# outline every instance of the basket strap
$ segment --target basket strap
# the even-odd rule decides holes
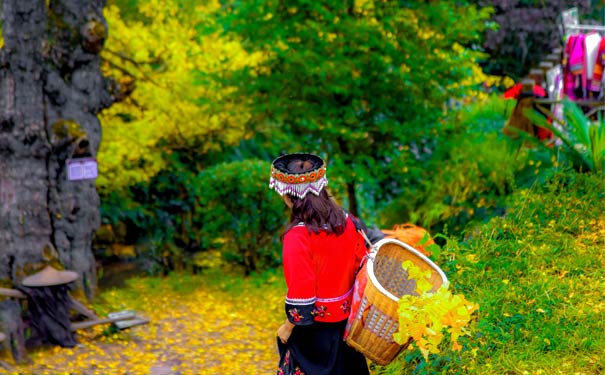
[[[373,245],[365,233],[361,228],[358,228],[357,230],[362,236],[366,242],[369,248],[371,249],[373,246]]]
[[[351,219],[355,225],[356,231],[360,233],[364,239],[367,245],[368,249],[372,249],[372,244],[365,232],[364,229],[364,224],[356,217],[354,215],[348,214]]]

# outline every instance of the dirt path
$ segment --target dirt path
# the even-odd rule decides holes
[[[105,300],[122,301],[122,306],[116,306],[116,310],[133,307],[127,301],[136,299],[137,310],[152,319],[150,324],[115,333],[108,333],[107,325],[77,332],[80,345],[72,349],[55,347],[42,349],[29,354],[33,362],[31,366],[17,366],[18,372],[25,374],[133,374],[206,374],[210,375],[249,374],[273,374],[277,361],[275,332],[281,319],[283,299],[280,288],[269,288],[265,291],[253,287],[245,287],[238,293],[209,290],[199,287],[187,293],[176,292],[161,284],[151,287],[147,285],[135,286],[124,296],[120,290],[106,293]],[[0,358],[12,363],[5,351]]]

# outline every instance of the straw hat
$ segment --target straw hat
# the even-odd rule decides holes
[[[27,277],[22,280],[22,284],[27,287],[40,287],[67,284],[77,279],[79,275],[73,271],[60,271],[56,269],[49,265],[42,270],[35,274],[31,275]]]

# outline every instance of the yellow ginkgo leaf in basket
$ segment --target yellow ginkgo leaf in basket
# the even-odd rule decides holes
[[[402,263],[402,267],[408,272],[408,278],[416,281],[416,291],[420,296],[424,293],[429,291],[434,286],[428,281],[431,275],[431,271],[427,270],[423,271],[410,260],[407,260]]]
[[[467,327],[471,319],[472,313],[478,309],[478,305],[471,303],[462,295],[454,295],[445,287],[441,287],[434,293],[429,293],[430,287],[426,287],[428,275],[410,262],[404,262],[403,267],[407,269],[409,277],[416,279],[418,296],[406,295],[399,300],[399,330],[393,336],[395,341],[401,344],[413,340],[411,348],[415,347],[419,349],[424,358],[428,361],[428,355],[441,352],[439,348],[446,332],[450,335],[451,346],[452,350],[460,350],[461,346],[457,341],[459,337],[468,334]]]

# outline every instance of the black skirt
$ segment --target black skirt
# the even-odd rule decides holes
[[[286,344],[282,344],[278,337],[277,341],[280,357],[277,375],[370,375],[365,357],[360,353],[349,347],[343,339],[346,321],[335,323],[327,323],[315,322],[310,325],[294,327],[291,336]]]

